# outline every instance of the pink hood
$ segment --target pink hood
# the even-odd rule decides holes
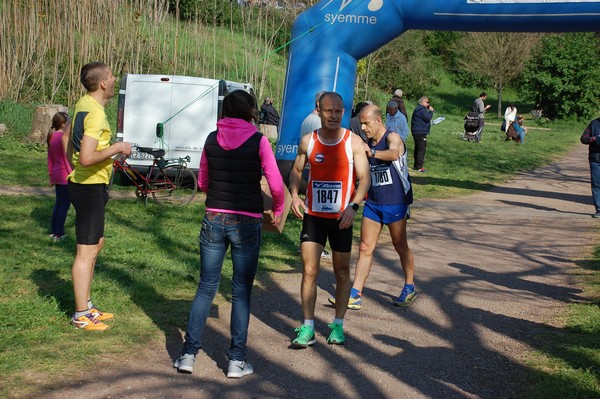
[[[263,135],[260,140],[259,153],[262,170],[272,195],[273,201],[273,211],[275,215],[279,216],[283,214],[285,202],[285,191],[283,181],[276,162],[271,145],[267,137]],[[218,131],[217,136],[217,142],[224,150],[233,150],[238,148],[257,132],[257,128],[253,124],[237,118],[226,118],[217,122]],[[199,166],[198,181],[199,188],[204,192],[208,192],[209,182],[208,160],[204,149]],[[206,209],[219,212],[234,213],[238,213],[254,217],[260,217],[263,215],[222,209]]]
[[[217,121],[217,126],[218,130],[217,135],[217,141],[222,148],[226,150],[231,150],[239,148],[242,144],[258,131],[256,126],[244,120],[236,118],[225,118]]]

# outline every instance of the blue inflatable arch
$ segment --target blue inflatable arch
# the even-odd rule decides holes
[[[348,127],[353,100],[357,61],[408,30],[484,31],[505,32],[579,32],[600,30],[600,1],[582,0],[323,0],[297,17],[292,30],[292,44],[290,48],[281,116],[280,135],[276,149],[276,157],[280,170],[286,181],[297,151],[302,121],[314,108],[314,96],[319,90],[336,91],[342,96],[346,110],[342,125]]]

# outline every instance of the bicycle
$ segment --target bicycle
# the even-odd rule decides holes
[[[195,174],[186,166],[190,159],[189,155],[183,158],[171,159],[164,159],[165,150],[146,147],[137,147],[137,151],[152,155],[154,159],[145,176],[131,165],[122,157],[115,157],[113,164],[113,177],[116,171],[121,171],[136,187],[136,197],[140,200],[144,200],[147,205],[148,197],[150,194],[158,204],[169,204],[181,206],[188,204],[195,196],[197,189],[197,180]]]

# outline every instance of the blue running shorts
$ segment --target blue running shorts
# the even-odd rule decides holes
[[[405,218],[409,219],[409,205],[380,205],[367,202],[366,201],[363,212],[363,217],[365,217],[375,221],[381,224],[387,225],[401,220]]]

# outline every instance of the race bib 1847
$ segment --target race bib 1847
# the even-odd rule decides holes
[[[335,213],[340,212],[342,200],[342,182],[338,181],[312,181],[312,212]]]

